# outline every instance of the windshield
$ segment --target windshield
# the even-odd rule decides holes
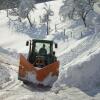
[[[48,55],[50,52],[50,44],[48,43],[36,43],[36,45],[35,49],[38,54],[41,48],[45,48],[47,52]]]

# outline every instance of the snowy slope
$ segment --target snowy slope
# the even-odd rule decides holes
[[[9,14],[9,18],[5,16],[7,16],[7,15],[6,11],[2,11],[1,9],[0,14],[0,20],[1,18],[0,23],[1,21],[0,28],[0,33],[3,33],[0,36],[0,46],[6,49],[8,49],[12,51],[19,52],[26,52],[24,53],[28,52],[28,48],[26,48],[25,44],[26,40],[28,40],[34,38],[42,39],[45,38],[46,32],[46,26],[41,24],[40,21],[40,16],[44,16],[43,15],[45,12],[44,8],[44,4],[40,3],[42,4],[37,4],[36,7],[36,11],[35,9],[33,14],[33,11],[30,13],[31,19],[34,24],[33,23],[33,28],[30,28],[30,26],[28,22],[29,21],[24,20],[23,23],[20,23],[15,15],[15,17],[14,17],[10,15]],[[53,25],[60,23],[58,13],[59,13],[59,9],[61,5],[61,0],[58,0],[58,2],[55,2],[53,1],[49,3],[47,3],[47,6],[48,8],[50,4],[50,6],[53,10],[54,12],[54,16],[50,19],[54,19],[54,20],[50,22],[50,25],[53,30],[55,26]],[[35,18],[35,23],[34,21]],[[37,25],[34,25],[35,24]]]
[[[100,75],[99,76],[100,66],[99,59],[100,51],[100,33],[98,33],[83,39],[83,41],[78,40],[81,42],[69,51],[67,53],[67,49],[66,48],[66,53],[62,54],[59,58],[61,60],[61,64],[64,65],[60,67],[60,72],[61,70],[59,77],[57,81],[54,85],[55,86],[66,85],[73,86],[77,87],[81,89],[85,89],[92,88],[94,86],[95,86],[100,83],[100,79],[99,81]]]
[[[4,66],[6,65],[0,64],[0,88],[2,88],[2,84],[8,82],[10,80],[10,76],[8,71],[6,67]]]
[[[0,34],[1,32],[0,37],[0,47],[2,47],[8,49],[15,49],[16,52],[17,50],[17,52],[22,50],[23,51],[22,49],[22,45],[25,45],[25,41],[28,39],[31,39],[26,35],[24,35],[19,33],[19,34],[14,31],[13,30],[9,28],[8,22],[8,18],[6,17],[4,16],[6,16],[6,12],[4,11],[0,11],[0,17],[1,21],[0,22],[1,22],[0,27]],[[24,48],[26,46],[23,46],[23,50]]]

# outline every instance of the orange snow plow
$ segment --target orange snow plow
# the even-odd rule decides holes
[[[55,52],[53,50],[53,41],[43,40],[34,40],[36,39],[28,41],[26,43],[27,47],[29,44],[29,52],[27,60],[21,53],[20,56],[20,61],[19,70],[19,74],[18,78],[24,82],[29,82],[37,84],[40,84],[46,86],[52,86],[53,83],[57,80],[59,72],[59,60],[58,62],[56,55],[55,57]],[[55,48],[57,48],[57,44],[55,42]]]

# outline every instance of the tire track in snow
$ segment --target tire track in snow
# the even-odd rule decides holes
[[[2,85],[2,89],[0,91],[0,100],[7,100],[7,98],[13,95],[13,91],[16,91],[15,94],[17,92],[16,89],[20,87],[23,83],[20,81],[19,81],[17,77],[18,77],[18,71],[16,69],[12,68],[12,65],[6,63],[2,63],[6,66],[7,64],[7,69],[8,69],[11,76],[11,80],[7,82]]]
[[[0,64],[1,63],[5,64],[11,67],[8,67],[9,69],[14,70],[17,74],[18,72],[19,71],[15,69],[10,66],[13,65],[9,63],[2,60],[0,60]],[[14,65],[13,63],[14,68],[16,66],[17,69],[17,65]]]

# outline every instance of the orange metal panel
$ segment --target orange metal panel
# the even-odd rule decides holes
[[[31,73],[36,74],[36,78],[38,81],[42,81],[51,73],[53,77],[54,75],[58,76],[59,70],[59,61],[57,61],[42,68],[38,69],[27,61],[25,57],[21,54],[20,55],[20,60],[19,73],[19,77],[23,77],[24,78],[26,74],[26,72],[33,72]]]

